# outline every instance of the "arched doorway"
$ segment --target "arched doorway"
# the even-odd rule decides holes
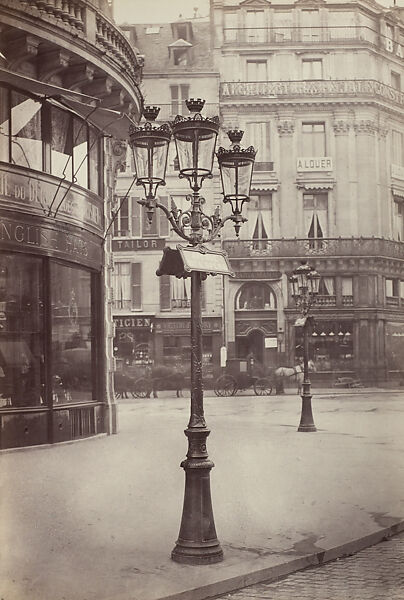
[[[236,356],[239,358],[247,358],[249,355],[253,355],[255,359],[258,363],[263,364],[264,356],[264,333],[259,329],[253,329],[245,336],[238,336],[236,339]]]

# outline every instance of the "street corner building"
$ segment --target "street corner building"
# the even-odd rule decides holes
[[[109,4],[104,0],[37,1],[33,0],[0,0],[1,37],[0,48],[0,449],[59,442],[116,431],[116,411],[113,392],[112,322],[111,311],[111,242],[108,236],[115,179],[125,157],[124,149],[130,123],[139,121],[142,102],[139,86],[142,73],[142,58],[114,23]]]
[[[161,105],[159,122],[171,121],[176,114],[187,115],[186,98],[206,98],[205,114],[220,116],[220,135],[235,127],[244,130],[243,144],[257,149],[249,201],[238,239],[229,223],[222,229],[219,245],[227,253],[235,278],[208,277],[203,286],[203,350],[205,373],[220,371],[221,348],[226,347],[228,367],[233,359],[243,369],[249,356],[268,367],[297,364],[303,353],[302,328],[294,327],[298,313],[291,292],[289,276],[304,259],[321,275],[308,352],[316,367],[312,381],[335,382],[338,377],[361,378],[364,383],[404,380],[404,8],[383,6],[369,0],[343,1],[299,0],[295,2],[258,0],[211,0],[209,13],[167,23],[123,25],[127,33],[145,54],[144,87],[150,102]],[[165,246],[175,247],[179,240],[164,218],[156,217],[150,225],[134,194],[124,197],[134,173],[129,160],[126,170],[118,176],[117,199],[123,202],[113,231],[114,263],[114,316],[116,323],[115,352],[118,362],[184,364],[189,354],[189,281],[166,275],[152,279]],[[187,189],[178,176],[178,157],[171,145],[165,186],[158,201],[187,211]],[[219,177],[214,175],[204,188],[206,206],[219,207],[222,201]]]

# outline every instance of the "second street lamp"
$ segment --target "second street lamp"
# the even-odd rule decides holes
[[[315,432],[316,428],[313,420],[311,400],[311,385],[309,377],[309,352],[308,329],[310,322],[309,312],[317,297],[319,288],[320,276],[313,268],[303,261],[301,265],[294,270],[290,280],[292,288],[292,295],[298,307],[300,308],[302,316],[297,320],[297,324],[301,326],[303,331],[303,363],[304,377],[302,387],[302,403],[301,418],[298,431],[303,432]]]
[[[146,207],[148,218],[152,218],[156,206],[164,212],[174,231],[187,242],[187,246],[177,245],[177,250],[166,248],[156,275],[167,274],[191,278],[191,397],[190,418],[185,434],[188,440],[187,457],[181,464],[185,472],[185,491],[182,517],[179,535],[171,556],[174,561],[190,564],[209,564],[223,561],[223,552],[217,538],[213,515],[210,487],[210,472],[214,464],[208,457],[206,441],[210,431],[206,426],[203,403],[201,285],[208,274],[232,274],[225,253],[208,249],[202,244],[214,240],[227,220],[233,221],[237,236],[242,222],[246,220],[241,214],[243,204],[249,200],[249,192],[255,153],[253,146],[243,150],[239,145],[243,132],[236,130],[228,133],[233,145],[228,149],[220,148],[216,154],[222,176],[224,203],[231,203],[231,214],[222,219],[217,208],[213,215],[206,215],[202,209],[204,202],[199,193],[205,178],[211,178],[219,125],[219,117],[207,118],[200,115],[205,100],[191,99],[185,102],[192,115],[188,117],[178,115],[172,124],[159,126],[151,124],[158,114],[157,108],[143,110],[147,121],[144,126],[133,126],[130,135],[130,144],[133,150],[136,172],[137,184],[143,186],[146,198],[138,202]],[[187,197],[191,205],[188,210],[179,210],[172,200],[170,209],[160,203],[156,197],[158,185],[165,185],[165,173],[171,131],[175,140],[180,172],[179,177],[187,179],[193,194]]]

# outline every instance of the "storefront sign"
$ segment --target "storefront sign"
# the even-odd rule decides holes
[[[281,277],[281,272],[277,271],[257,271],[251,270],[253,271],[243,272],[245,271],[239,272],[241,271],[235,273],[237,279],[250,279],[279,280]]]
[[[233,272],[228,261],[227,256],[225,252],[211,250],[203,246],[196,246],[191,248],[178,245],[177,248],[182,258],[184,266],[184,270],[188,272],[196,271],[213,274],[224,274],[234,276]]]
[[[137,251],[160,250],[165,247],[165,239],[161,238],[154,239],[148,238],[141,239],[119,240],[112,240],[112,251]]]
[[[6,203],[6,208],[17,208],[23,206],[25,210],[30,210],[42,216],[48,216],[49,210],[54,217],[56,209],[59,218],[66,217],[76,221],[81,225],[88,225],[97,232],[103,232],[103,213],[102,200],[92,197],[91,193],[79,190],[73,186],[69,188],[69,183],[63,182],[59,185],[58,181],[48,181],[45,175],[38,174],[35,178],[27,174],[12,171],[10,167],[0,167],[0,205]]]
[[[322,171],[333,171],[332,157],[298,157],[297,160],[297,171],[301,172]]]
[[[400,105],[404,105],[404,93],[385,84],[374,80],[315,80],[311,81],[244,82],[225,82],[221,84],[221,95],[223,99],[234,97],[239,97],[254,96],[274,98],[286,98],[292,96],[306,98],[310,96],[317,96],[321,97],[326,95],[334,97],[357,96],[373,96],[388,100]]]
[[[276,320],[270,320],[272,321],[255,319],[253,320],[236,320],[235,325],[236,335],[243,336],[247,336],[253,329],[257,329],[262,331],[266,336],[271,336],[277,334],[277,324]]]
[[[183,319],[180,318],[176,319],[163,319],[156,322],[156,331],[162,333],[171,333],[180,335],[184,333],[190,333],[191,327],[191,319]],[[202,318],[202,329],[204,333],[221,332],[221,318]]]
[[[44,254],[48,254],[97,268],[101,266],[102,259],[101,240],[97,242],[92,239],[93,235],[88,233],[78,234],[61,230],[56,227],[46,226],[38,223],[39,220],[26,221],[11,219],[0,219],[0,247],[5,251],[20,250],[24,247],[24,251]]]
[[[114,317],[114,323],[116,328],[120,328],[124,329],[129,328],[150,328],[152,324],[152,318],[150,317],[139,316],[135,317],[128,317]]]

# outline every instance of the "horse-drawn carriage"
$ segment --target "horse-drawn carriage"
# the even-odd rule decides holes
[[[114,381],[115,393],[118,398],[128,398],[128,394],[138,398],[157,397],[159,390],[175,390],[178,398],[182,395],[182,389],[184,388],[186,379],[184,375],[181,371],[162,365],[148,366],[126,368],[124,372],[119,372],[115,373]]]
[[[252,388],[255,394],[260,396],[265,395],[270,395],[274,386],[273,374],[257,363],[252,363],[247,359],[243,360],[237,359],[228,360],[225,372],[218,377],[214,384],[214,391],[217,396],[233,396],[239,391],[243,391]]]

